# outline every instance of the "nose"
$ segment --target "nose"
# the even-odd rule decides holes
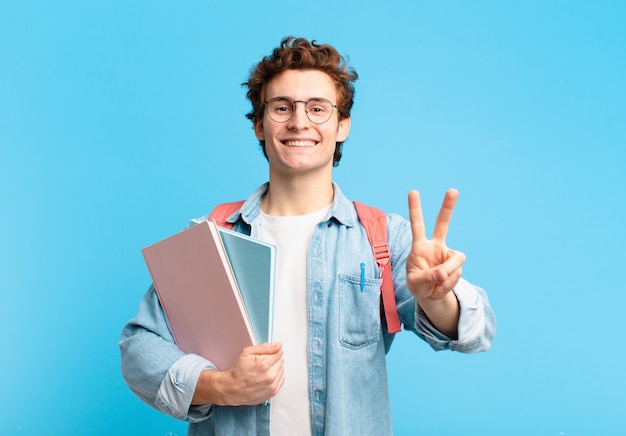
[[[307,127],[309,122],[308,116],[306,112],[306,102],[302,101],[294,101],[294,112],[289,122],[289,128],[297,130]]]

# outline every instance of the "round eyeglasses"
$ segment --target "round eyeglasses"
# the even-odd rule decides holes
[[[322,98],[312,98],[307,101],[299,100],[295,100],[285,97],[275,97],[263,103],[266,104],[268,116],[274,121],[278,123],[283,123],[289,121],[294,115],[296,108],[296,103],[304,103],[306,116],[310,121],[316,124],[322,124],[326,122],[331,118],[334,107],[338,110],[337,106],[332,104],[329,100]]]

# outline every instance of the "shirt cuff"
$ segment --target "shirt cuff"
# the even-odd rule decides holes
[[[458,325],[458,339],[454,341],[454,348],[459,349],[466,348],[472,344],[485,333],[485,309],[481,296],[474,286],[462,278],[457,284],[454,291],[460,306],[460,313]]]
[[[191,406],[191,402],[194,394],[200,373],[206,369],[215,369],[215,367],[207,360],[200,356],[193,354],[187,354],[182,357],[171,366],[161,384],[156,397],[156,406],[164,412],[175,418],[191,422],[199,422],[208,418],[212,410],[212,405]]]

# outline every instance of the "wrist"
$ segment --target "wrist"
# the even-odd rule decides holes
[[[227,377],[226,371],[221,371],[210,369],[205,369],[200,373],[192,401],[192,405],[208,404],[219,405],[226,405],[226,394],[223,388],[229,384],[225,381],[226,375]]]
[[[448,310],[458,306],[458,301],[455,294],[453,290],[450,291],[442,295],[437,295],[415,296],[417,303],[420,307],[426,311],[431,310]]]

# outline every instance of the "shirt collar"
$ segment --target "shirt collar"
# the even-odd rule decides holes
[[[356,225],[358,220],[353,204],[346,198],[337,184],[333,182],[334,194],[334,199],[328,215],[324,220],[329,220],[333,218],[342,224],[348,227],[352,227]],[[266,182],[255,190],[247,199],[239,211],[235,213],[228,218],[228,222],[235,222],[241,217],[245,223],[251,224],[260,214],[261,201],[269,187],[269,182]]]

